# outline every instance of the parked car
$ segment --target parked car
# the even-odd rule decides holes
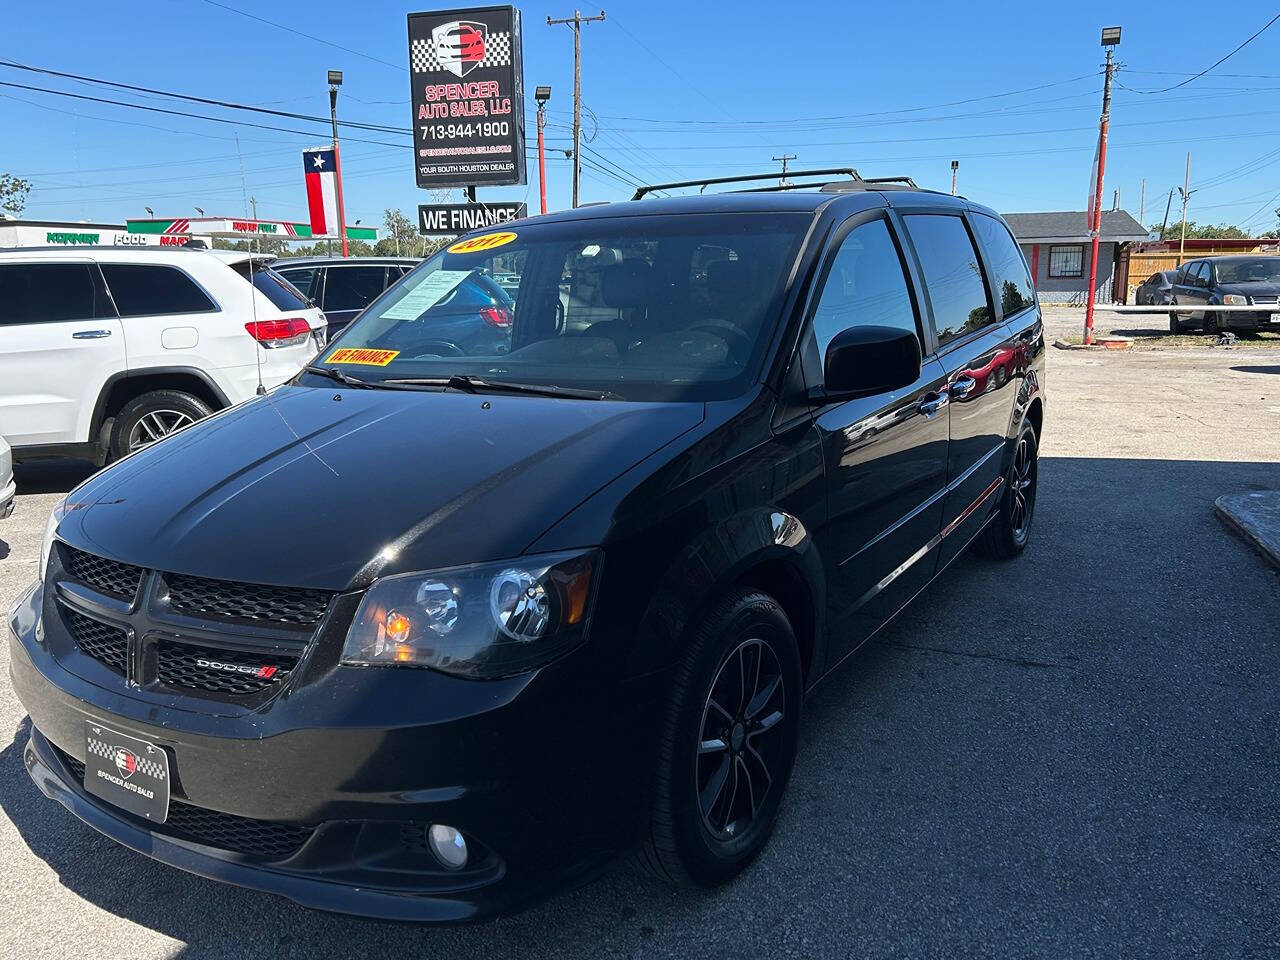
[[[16,458],[67,456],[103,462],[124,456],[216,411],[244,400],[295,375],[325,343],[325,318],[269,267],[271,258],[247,253],[175,247],[129,249],[86,247],[73,249],[32,248],[0,251],[0,432],[8,438]]]
[[[1170,331],[1177,334],[1186,326],[1197,326],[1210,334],[1222,329],[1258,330],[1263,329],[1280,329],[1280,256],[1235,255],[1205,258],[1189,262],[1178,269],[1173,282],[1171,303],[1183,309],[1169,311]],[[1256,311],[1234,311],[1220,312],[1202,308],[1215,305],[1261,307]]]
[[[1173,279],[1176,270],[1156,271],[1135,289],[1135,305],[1159,305],[1171,303]]]
[[[23,764],[39,789],[107,836],[158,861],[327,910],[426,921],[465,921],[508,911],[554,890],[636,844],[655,873],[676,883],[722,884],[739,873],[769,841],[797,751],[803,698],[972,544],[986,557],[1014,558],[1031,538],[1044,407],[1044,332],[1028,267],[1005,223],[991,209],[951,195],[855,179],[817,190],[676,197],[567,210],[461,240],[436,254],[372,306],[291,383],[115,464],[75,489],[50,515],[36,582],[7,616],[13,689],[33,720]],[[479,338],[446,355],[423,346],[453,324],[434,307],[501,257],[521,263],[521,295],[501,350]],[[561,279],[606,251],[591,294],[562,299]],[[994,593],[983,600],[993,620],[1003,600]]]
[[[12,514],[16,492],[16,482],[13,475],[11,450],[4,437],[0,435],[0,519],[5,519]]]
[[[371,257],[346,258],[293,258],[277,261],[274,268],[323,310],[329,325],[329,340],[333,339],[368,305],[421,261],[413,258]]]

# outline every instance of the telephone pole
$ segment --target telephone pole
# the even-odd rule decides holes
[[[787,186],[786,178],[788,163],[789,161],[798,158],[793,154],[784,154],[780,156],[772,156],[772,160],[776,162],[781,162],[782,167],[781,172],[781,177],[779,182],[779,186]]]
[[[1190,196],[1194,191],[1189,190],[1189,176],[1190,154],[1188,151],[1186,159],[1186,169],[1183,188],[1179,188],[1182,203],[1181,224],[1181,234],[1179,254],[1179,266],[1181,265],[1185,252],[1186,228],[1186,218],[1187,204]]]
[[[952,178],[951,187],[951,195],[955,196],[957,192],[957,177],[959,164],[959,160],[952,160],[950,165],[951,167]]]
[[[1146,229],[1145,218],[1145,192],[1146,182],[1144,177],[1141,182],[1140,199],[1140,214],[1139,221]]]
[[[1162,243],[1165,239],[1168,219],[1171,207],[1171,200],[1176,188],[1171,188],[1168,195],[1165,213],[1160,232],[1160,239]]]
[[[1094,314],[1096,294],[1097,268],[1102,217],[1102,204],[1112,80],[1115,67],[1113,60],[1114,47],[1121,41],[1121,27],[1109,27],[1102,30],[1101,43],[1106,49],[1105,75],[1102,111],[1100,121],[1095,191],[1090,229],[1091,235],[1091,250],[1086,315],[1083,342],[1088,345],[1093,343]]]
[[[581,46],[581,27],[583,23],[602,21],[606,18],[603,9],[598,16],[584,16],[576,9],[572,17],[555,19],[547,17],[547,25],[571,25],[574,35],[574,96],[572,205],[575,209],[579,204],[579,190],[581,165],[580,156],[581,124],[581,72],[580,68]]]

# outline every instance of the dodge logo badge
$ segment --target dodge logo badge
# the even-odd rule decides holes
[[[487,24],[469,21],[452,21],[432,29],[432,41],[437,59],[442,66],[459,77],[464,77],[482,64],[486,51]]]

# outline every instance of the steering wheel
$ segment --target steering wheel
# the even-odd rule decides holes
[[[415,354],[413,359],[426,359],[440,357],[458,357],[465,356],[464,350],[455,343],[443,340],[425,341],[419,348],[420,352]]]
[[[729,346],[729,352],[735,359],[743,360],[749,355],[753,343],[752,339],[741,327],[727,320],[715,319],[707,319],[691,325],[687,330],[711,333],[726,341]]]

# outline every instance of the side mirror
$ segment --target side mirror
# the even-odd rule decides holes
[[[823,398],[838,399],[859,395],[872,395],[886,393],[909,386],[919,379],[921,371],[920,343],[914,332],[892,327],[859,325],[840,332],[829,343],[825,354]]]

